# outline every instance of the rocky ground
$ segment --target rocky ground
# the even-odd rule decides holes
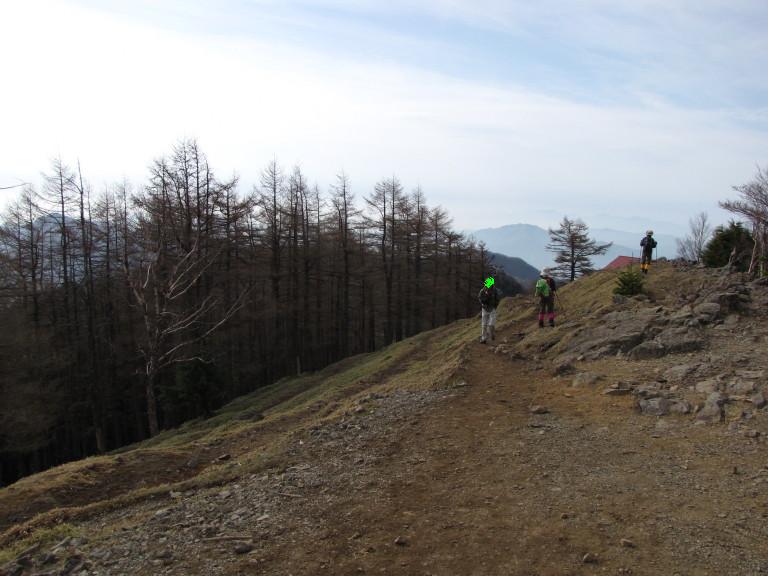
[[[681,272],[670,268],[668,274],[685,279],[665,293],[629,299],[595,296],[595,302],[572,303],[570,317],[555,329],[538,330],[520,301],[507,310],[494,347],[467,341],[460,366],[441,385],[427,389],[376,388],[359,394],[351,408],[338,417],[288,434],[281,463],[220,486],[168,493],[81,521],[76,536],[20,553],[3,571],[17,576],[36,574],[288,574],[579,575],[583,574],[748,575],[768,573],[768,463],[764,458],[768,420],[763,393],[767,374],[765,308],[768,290],[764,284],[696,270]],[[225,444],[216,456],[221,466],[238,470],[239,457],[228,457]]]

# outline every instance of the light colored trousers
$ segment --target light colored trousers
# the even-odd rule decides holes
[[[482,311],[481,322],[481,341],[486,341],[488,337],[495,337],[496,309],[487,310],[483,307]]]

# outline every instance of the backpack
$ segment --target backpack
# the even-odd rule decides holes
[[[640,244],[643,248],[651,250],[654,248],[656,248],[657,244],[656,240],[651,237],[647,236],[641,240]]]
[[[550,285],[547,279],[541,278],[536,282],[535,294],[547,298],[551,292]]]
[[[495,287],[488,289],[482,289],[480,293],[480,300],[481,304],[484,308],[487,307],[496,308],[498,305],[498,292]]]

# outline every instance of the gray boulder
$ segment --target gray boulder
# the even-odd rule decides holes
[[[608,313],[601,318],[598,326],[567,344],[566,349],[560,358],[562,360],[581,357],[586,360],[591,360],[628,352],[644,341],[652,339],[663,330],[670,320],[659,306],[655,308],[623,309]]]
[[[741,285],[731,287],[728,291],[719,293],[712,294],[707,300],[711,303],[717,303],[721,308],[721,312],[726,312],[738,310],[751,301],[749,294],[749,289]]]
[[[717,318],[721,311],[721,307],[719,303],[715,302],[705,302],[694,307],[693,312],[700,322],[711,322]]]
[[[672,327],[660,333],[657,339],[665,348],[670,353],[682,353],[700,350],[704,345],[704,340],[696,330],[683,327]]]
[[[629,357],[634,360],[638,360],[662,357],[668,353],[667,348],[658,341],[652,340],[640,343],[629,352]]]
[[[670,408],[671,413],[683,415],[691,413],[692,409],[691,404],[685,400],[675,399]]]
[[[695,351],[701,349],[704,345],[704,340],[694,331],[688,328],[682,327],[675,327],[663,331],[652,340],[647,340],[634,347],[629,353],[630,359],[639,360],[653,358],[658,358],[673,353],[682,353]]]
[[[696,364],[679,364],[666,370],[663,375],[666,380],[673,382],[679,382],[683,380],[698,369],[700,365]]]
[[[732,380],[727,387],[729,393],[737,395],[751,395],[755,391],[756,385],[754,381],[742,379],[736,379]]]
[[[719,390],[720,386],[720,381],[716,379],[708,379],[696,383],[694,387],[696,392],[707,394],[710,394]]]
[[[670,413],[673,403],[672,401],[666,398],[657,397],[655,398],[643,398],[638,401],[638,407],[643,414],[654,416],[663,416]]]
[[[673,323],[680,324],[685,324],[689,319],[693,318],[694,315],[692,307],[690,305],[686,305],[670,316],[672,317],[670,319]]]
[[[724,409],[723,407],[727,399],[724,395],[718,392],[713,392],[708,397],[702,409],[697,413],[696,418],[698,421],[712,423],[718,423],[723,421],[724,417]]]
[[[643,398],[653,398],[657,397],[662,396],[666,397],[667,392],[662,392],[657,385],[653,384],[642,384],[644,385],[637,386],[633,388],[632,393],[636,396]]]

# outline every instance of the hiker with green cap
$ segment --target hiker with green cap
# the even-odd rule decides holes
[[[648,274],[649,267],[652,260],[653,251],[657,244],[656,240],[653,237],[653,230],[648,230],[645,237],[642,238],[640,244],[642,248],[641,270],[644,274]]]
[[[545,316],[548,316],[548,322],[550,327],[554,327],[555,323],[554,301],[555,297],[556,285],[555,280],[551,277],[549,268],[545,268],[540,272],[540,277],[537,281],[535,287],[535,296],[540,297],[539,305],[538,324],[540,328],[544,327]]]
[[[494,278],[489,276],[484,282],[484,285],[479,294],[479,300],[482,308],[481,317],[481,332],[480,343],[485,344],[489,336],[492,342],[495,340],[496,311],[500,298],[500,292],[495,286],[495,282]]]

